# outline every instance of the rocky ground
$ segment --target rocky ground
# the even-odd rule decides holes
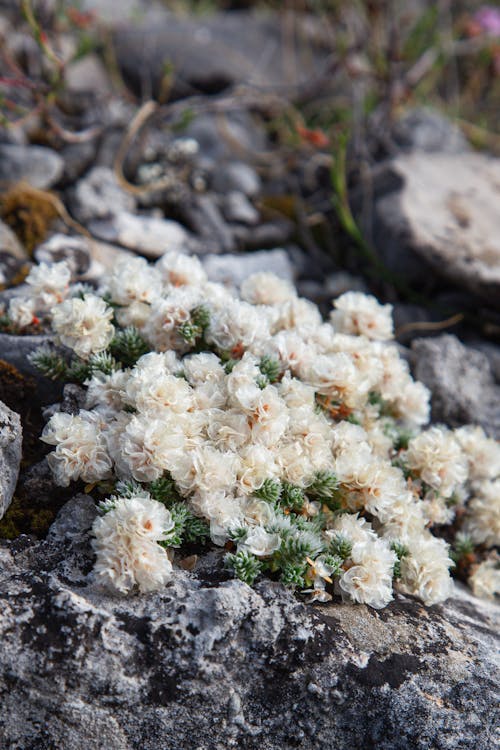
[[[361,150],[354,133],[346,158],[353,169],[340,175],[331,137],[298,116],[313,102],[356,93],[332,52],[332,38],[316,17],[242,11],[208,16],[171,16],[161,4],[129,1],[115,19],[115,2],[84,2],[78,23],[59,36],[60,50],[76,50],[88,10],[98,9],[105,32],[96,48],[66,65],[57,107],[21,83],[10,93],[22,113],[17,124],[0,127],[0,303],[21,292],[31,262],[68,259],[76,280],[94,283],[125,253],[156,259],[169,249],[199,254],[211,279],[237,285],[255,270],[269,270],[296,282],[301,293],[328,311],[332,298],[349,289],[369,291],[394,305],[397,339],[415,374],[433,391],[433,419],[455,426],[476,421],[492,436],[500,438],[500,213],[500,160],[486,151],[478,153],[453,123],[433,109],[413,108],[366,133]],[[215,555],[194,574],[180,573],[163,594],[119,601],[104,597],[85,581],[91,562],[87,537],[93,511],[89,499],[54,486],[39,441],[43,407],[63,397],[58,385],[40,378],[25,358],[44,338],[36,327],[25,336],[5,328],[0,337],[0,509],[12,505],[0,525],[2,643],[0,745],[15,750],[102,748],[113,750],[252,748],[488,749],[495,746],[495,605],[483,605],[460,589],[448,604],[427,610],[402,595],[383,612],[335,604],[307,609],[274,583],[261,583],[255,591],[222,575]],[[1,3],[2,75],[30,75],[42,92],[49,64],[19,16],[16,2]],[[49,2],[42,20],[51,29],[54,21]],[[69,411],[74,395],[67,387],[64,398]],[[362,229],[361,242],[349,219]]]

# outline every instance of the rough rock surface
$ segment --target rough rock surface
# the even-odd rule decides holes
[[[500,197],[500,160],[475,153],[461,153],[459,157],[452,153],[428,153],[424,156],[418,150],[398,157],[389,164],[388,171],[392,174],[396,188],[375,201],[374,239],[386,262],[396,271],[410,278],[415,271],[422,280],[430,267],[439,275],[484,298],[492,305],[498,306],[500,298],[500,222],[498,208]]]
[[[29,182],[35,188],[45,189],[55,185],[63,174],[64,164],[62,157],[51,149],[39,146],[32,146],[28,147],[15,144],[2,143],[0,147],[0,182],[13,184],[22,180]]]
[[[495,745],[495,682],[499,674],[495,659],[496,605],[482,603],[461,591],[446,604],[428,610],[412,599],[401,597],[380,613],[362,606],[332,605],[314,607],[303,605],[277,583],[262,582],[254,589],[225,577],[218,556],[212,553],[193,575],[177,569],[172,583],[162,593],[124,598],[107,597],[87,576],[91,568],[87,531],[95,514],[91,499],[80,495],[62,509],[45,542],[35,542],[26,537],[0,546],[0,692],[3,710],[0,719],[0,745],[7,748],[64,750],[83,747],[87,750],[220,750],[233,747],[264,750],[288,748],[339,750],[376,747],[385,750],[491,750]]]
[[[14,493],[18,477],[22,453],[22,430],[20,416],[7,407],[4,403],[0,401],[0,518],[2,517],[9,506]]]
[[[488,357],[478,350],[463,345],[456,336],[446,334],[437,337],[415,340],[412,344],[414,376],[432,390],[432,420],[455,426],[472,423],[479,423],[490,436],[500,439],[500,385],[496,384]]]

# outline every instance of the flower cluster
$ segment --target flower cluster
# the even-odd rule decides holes
[[[187,542],[212,543],[227,548],[226,561],[238,577],[250,584],[263,572],[309,595],[312,600],[327,601],[334,595],[378,608],[388,605],[395,589],[417,596],[428,605],[445,600],[451,590],[450,570],[455,562],[477,592],[498,592],[499,569],[492,550],[500,535],[500,446],[477,427],[429,426],[429,392],[413,379],[394,342],[391,309],[365,294],[350,292],[338,298],[326,323],[313,303],[298,297],[293,287],[270,273],[258,273],[244,281],[238,294],[208,280],[198,259],[169,252],[153,265],[140,258],[121,260],[97,291],[69,285],[65,264],[32,271],[27,281],[32,294],[22,303],[51,325],[61,350],[42,349],[32,359],[48,375],[85,384],[87,401],[79,414],[53,413],[41,438],[55,447],[48,460],[59,485],[79,479],[113,496],[99,505],[102,513],[94,525],[96,572],[101,580],[121,592],[161,587],[171,576],[174,550]],[[443,538],[459,540],[451,548]]]

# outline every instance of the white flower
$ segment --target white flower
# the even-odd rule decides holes
[[[193,403],[193,392],[191,386],[182,378],[156,371],[156,368],[140,368],[132,372],[126,386],[126,401],[143,414],[157,415],[166,410],[177,413],[185,413],[190,409]]]
[[[120,305],[129,305],[133,303],[150,303],[160,296],[162,291],[162,283],[160,274],[143,258],[137,257],[128,257],[118,261],[111,271],[107,279],[107,289],[113,301]]]
[[[273,273],[267,272],[259,272],[253,274],[243,281],[240,291],[241,298],[246,301],[255,305],[260,304],[273,305],[278,304],[297,297],[294,287],[287,281],[282,279]]]
[[[495,596],[500,594],[500,562],[497,556],[493,556],[488,558],[474,568],[472,573],[468,580],[474,594],[479,597],[494,600]]]
[[[239,454],[240,458],[240,462],[237,474],[239,489],[245,494],[252,494],[255,490],[260,488],[266,479],[276,477],[278,470],[273,451],[263,445],[249,445],[241,449]]]
[[[243,549],[259,557],[264,557],[272,555],[280,546],[281,542],[280,534],[274,533],[269,533],[261,526],[253,526],[248,532],[243,542],[238,545],[238,550]]]
[[[449,548],[444,540],[428,534],[411,539],[406,542],[409,549],[409,554],[403,557],[401,563],[401,578],[400,587],[403,592],[415,595],[427,605],[432,605],[444,601],[452,594],[452,581],[449,574],[449,568],[454,564],[448,555]]]
[[[17,328],[25,328],[37,321],[35,314],[35,303],[33,298],[15,297],[10,300],[8,308],[8,317],[14,324]]]
[[[122,409],[125,403],[125,390],[130,375],[129,371],[118,370],[108,375],[99,371],[93,374],[91,378],[84,383],[87,387],[86,402],[86,408],[90,409],[94,407],[101,406],[109,408],[116,411]]]
[[[95,520],[92,529],[94,537],[92,545],[97,557],[94,572],[98,579],[107,586],[125,594],[131,592],[136,585],[141,593],[157,590],[163,587],[172,578],[172,565],[165,550],[156,543],[165,539],[165,533],[173,528],[173,521],[170,513],[164,506],[149,497],[142,495],[115,499],[114,508]]]
[[[468,425],[455,430],[454,433],[456,438],[460,444],[467,457],[469,466],[469,475],[471,480],[490,479],[494,479],[500,475],[500,443],[492,438],[488,438],[483,429],[479,426]]]
[[[51,309],[52,325],[62,344],[74,350],[76,354],[87,360],[91,354],[104,351],[109,345],[114,335],[114,327],[111,322],[113,312],[100,297],[92,294],[86,294],[83,299],[69,299]]]
[[[151,417],[153,416],[133,415],[129,422],[124,427],[120,427],[118,434],[114,433],[112,442],[108,441],[109,449],[114,459],[117,471],[121,476],[130,477],[140,482],[151,482],[160,477],[166,470],[170,470],[178,461],[184,445],[184,437],[179,422],[174,415],[162,416],[161,420]]]
[[[467,460],[458,442],[451,431],[444,428],[435,426],[421,433],[411,440],[405,458],[408,467],[416,472],[425,483],[440,493],[443,497],[448,498],[466,481],[468,473]]]
[[[49,454],[47,459],[57,484],[65,486],[80,478],[84,481],[90,483],[110,477],[112,464],[107,448],[101,425],[95,420],[95,415],[90,412],[81,411],[79,415],[75,416],[60,412],[53,415],[44,429],[41,439],[45,442],[56,446],[56,450]]]
[[[67,263],[64,261],[56,263],[48,263],[42,262],[37,266],[33,266],[25,280],[31,289],[31,295],[35,302],[36,309],[43,311],[47,311],[55,305],[60,303],[67,297],[69,290],[69,284],[71,277],[71,272]]]
[[[334,303],[335,308],[331,315],[331,322],[338,331],[350,334],[364,335],[371,339],[384,340],[393,338],[392,305],[381,305],[374,297],[358,292],[347,292],[336,299]]]
[[[362,543],[356,543],[351,554],[353,564],[340,576],[339,585],[342,591],[350,597],[353,601],[366,604],[376,609],[384,608],[393,598],[392,591],[393,568],[397,558],[395,554],[383,540],[378,539]]]
[[[485,544],[488,548],[500,544],[500,479],[493,481],[484,480],[477,485],[473,498],[469,501],[464,525],[464,529],[476,544]]]
[[[185,286],[189,285],[194,286],[199,286],[203,284],[207,281],[207,276],[198,258],[194,256],[189,256],[173,251],[164,254],[156,263],[156,269],[164,280],[174,287]]]
[[[247,303],[231,299],[224,308],[212,314],[206,337],[209,342],[214,344],[220,351],[229,351],[239,355],[258,341],[264,341],[270,336],[269,321],[265,314],[262,310]]]

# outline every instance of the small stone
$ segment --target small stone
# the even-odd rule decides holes
[[[223,207],[223,211],[226,219],[231,222],[236,222],[252,226],[258,223],[259,219],[259,213],[246,197],[244,193],[237,191],[230,191],[224,198]]]
[[[60,510],[50,528],[47,537],[49,541],[62,543],[73,542],[87,533],[90,529],[97,514],[97,509],[94,501],[87,495],[83,494],[79,494],[67,502]]]
[[[421,108],[412,110],[403,116],[395,125],[393,131],[393,137],[399,146],[405,149],[423,151],[428,153],[441,152],[460,154],[470,150],[467,140],[458,126],[437,111],[429,108]]]
[[[99,166],[93,168],[83,179],[79,181],[69,196],[71,210],[77,219],[84,224],[92,220],[109,218],[125,211],[133,211],[137,205],[133,196],[125,191],[119,184],[114,172],[109,167]]]
[[[0,358],[12,365],[23,375],[35,378],[37,383],[36,394],[36,406],[50,404],[60,400],[62,392],[62,384],[44,377],[27,359],[39,346],[52,344],[52,337],[43,335],[15,335],[0,333]]]
[[[202,261],[210,280],[230,286],[239,287],[248,276],[258,272],[271,272],[284,279],[293,283],[294,279],[294,271],[287,252],[281,248],[268,251],[257,251],[250,253],[243,253],[235,255],[229,254],[214,255],[210,254],[204,257]]]
[[[228,193],[232,191],[238,191],[249,197],[254,197],[259,194],[261,187],[261,181],[256,171],[251,167],[243,162],[233,161],[228,164],[221,167],[217,170],[213,178],[212,185],[213,189],[220,193]]]
[[[81,237],[77,237],[60,234],[56,234],[36,248],[33,255],[38,263],[44,262],[51,263],[66,261],[71,271],[73,278],[79,279],[88,272],[91,262],[90,250],[87,239]]]
[[[192,195],[192,202],[183,207],[186,221],[189,226],[199,237],[202,241],[207,243],[208,249],[216,251],[229,252],[235,249],[235,243],[232,228],[228,226],[220,210],[216,199],[214,195],[210,193]]]
[[[25,181],[35,188],[44,189],[50,188],[57,183],[63,174],[64,164],[63,160],[59,154],[49,148],[38,146],[26,146],[3,143],[0,147],[0,183],[14,184],[20,181]]]
[[[0,401],[0,518],[2,518],[10,504],[16,487],[22,455],[22,428],[19,415],[7,407],[4,403]]]
[[[500,439],[500,386],[496,384],[488,359],[483,353],[464,345],[453,335],[446,334],[437,337],[413,340],[412,348],[415,377],[426,385],[432,391],[432,421],[445,423],[453,427],[468,424],[480,424],[491,437]]]
[[[498,307],[500,303],[500,215],[498,209],[500,198],[500,160],[477,153],[462,153],[458,159],[455,153],[434,152],[424,156],[418,152],[411,152],[391,161],[388,167],[399,180],[400,187],[375,199],[374,218],[374,240],[384,261],[396,273],[402,274],[410,281],[428,282],[429,274],[434,273],[483,298],[488,305]]]
[[[25,261],[28,257],[26,252],[19,241],[17,237],[7,224],[0,220],[0,252],[5,253],[20,261]]]
[[[107,220],[99,221],[92,221],[87,225],[91,233],[100,239],[121,245],[129,249],[152,258],[157,258],[170,251],[185,252],[189,249],[189,236],[184,227],[175,221],[153,217],[136,215],[124,211]]]

